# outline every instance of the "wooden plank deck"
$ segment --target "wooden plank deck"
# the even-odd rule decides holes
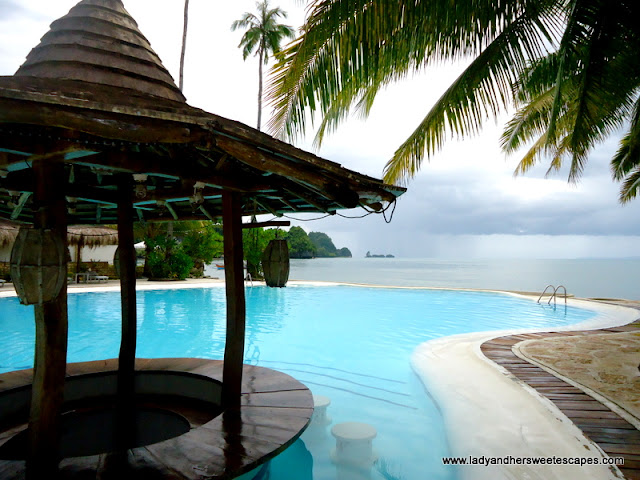
[[[510,335],[483,342],[481,350],[485,356],[504,368],[520,380],[528,384],[551,401],[577,426],[610,457],[624,457],[624,466],[618,467],[627,480],[640,480],[640,431],[626,420],[592,397],[578,388],[565,382],[545,370],[522,359],[513,353],[512,348],[515,344],[525,340],[551,337],[639,331],[640,319],[632,323],[624,326],[598,330]]]

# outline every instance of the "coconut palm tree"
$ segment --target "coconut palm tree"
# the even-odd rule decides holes
[[[281,43],[284,38],[293,38],[295,33],[291,27],[277,22],[279,17],[286,18],[287,13],[278,7],[270,8],[268,0],[256,2],[257,14],[245,12],[239,20],[234,21],[231,27],[233,31],[239,28],[246,29],[238,47],[242,47],[243,58],[246,59],[254,51],[259,60],[258,116],[257,127],[260,131],[261,124],[263,89],[263,65],[266,65],[270,54],[279,53]]]
[[[582,173],[590,151],[595,145],[623,128],[627,129],[620,142],[620,148],[611,161],[614,180],[623,181],[619,200],[624,203],[635,197],[640,186],[640,163],[639,136],[640,103],[638,92],[640,85],[640,59],[637,52],[640,47],[640,30],[633,20],[640,10],[634,3],[622,1],[608,6],[598,2],[581,1],[575,3],[557,51],[538,60],[523,72],[515,86],[515,102],[519,109],[508,124],[502,138],[503,150],[513,152],[528,142],[534,142],[517,167],[516,174],[524,173],[544,156],[551,157],[549,172],[560,169],[565,158],[570,158],[569,181],[576,181]]]
[[[570,179],[577,180],[591,148],[637,111],[639,68],[637,53],[640,46],[640,30],[635,19],[640,8],[634,0],[621,0],[613,3],[600,0],[508,0],[503,2],[468,0],[393,0],[316,0],[312,5],[301,35],[280,55],[268,93],[276,112],[269,125],[271,133],[290,138],[304,131],[306,118],[318,110],[323,116],[316,138],[318,142],[344,119],[353,106],[367,115],[381,87],[438,62],[471,56],[471,63],[444,93],[405,142],[396,151],[385,167],[385,181],[404,182],[416,173],[423,160],[436,152],[448,136],[462,137],[478,132],[485,120],[496,116],[515,103],[520,107],[503,138],[504,147],[509,151],[538,135],[533,159],[550,152],[553,168],[558,168],[567,154],[572,160]],[[638,152],[636,134],[640,129],[635,122],[629,131],[628,152]],[[526,169],[530,156],[523,159],[519,171]]]
[[[189,0],[185,0],[184,9],[183,32],[181,52],[180,60],[179,75],[179,88],[182,92],[184,83],[183,79],[184,69],[184,63],[185,57],[187,36],[188,26],[188,18]]]

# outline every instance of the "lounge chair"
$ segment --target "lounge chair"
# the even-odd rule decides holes
[[[104,282],[108,281],[109,277],[107,276],[102,275],[98,275],[94,273],[89,273],[87,276],[87,280],[88,282],[93,281],[99,282],[104,281]]]
[[[2,279],[0,279],[0,288],[3,287],[6,282],[6,280]]]

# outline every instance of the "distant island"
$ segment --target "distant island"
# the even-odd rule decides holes
[[[370,251],[367,251],[365,258],[395,258],[395,256],[391,254],[385,254],[387,255],[381,254],[371,254]]]

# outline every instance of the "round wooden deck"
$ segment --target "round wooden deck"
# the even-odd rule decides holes
[[[241,406],[223,410],[221,414],[180,436],[150,445],[130,449],[122,453],[111,453],[82,457],[65,458],[60,463],[60,479],[114,478],[159,479],[187,479],[191,480],[232,478],[252,470],[282,452],[298,438],[307,426],[313,412],[313,401],[311,393],[303,384],[286,374],[266,368],[244,365]],[[197,359],[136,359],[136,371],[166,371],[200,375],[222,381],[222,361]],[[115,360],[68,364],[67,377],[113,371],[118,366]],[[32,370],[24,370],[0,375],[0,394],[29,385],[31,381]],[[25,460],[0,460],[0,479],[25,478]],[[0,446],[24,429],[23,425],[0,433]]]

